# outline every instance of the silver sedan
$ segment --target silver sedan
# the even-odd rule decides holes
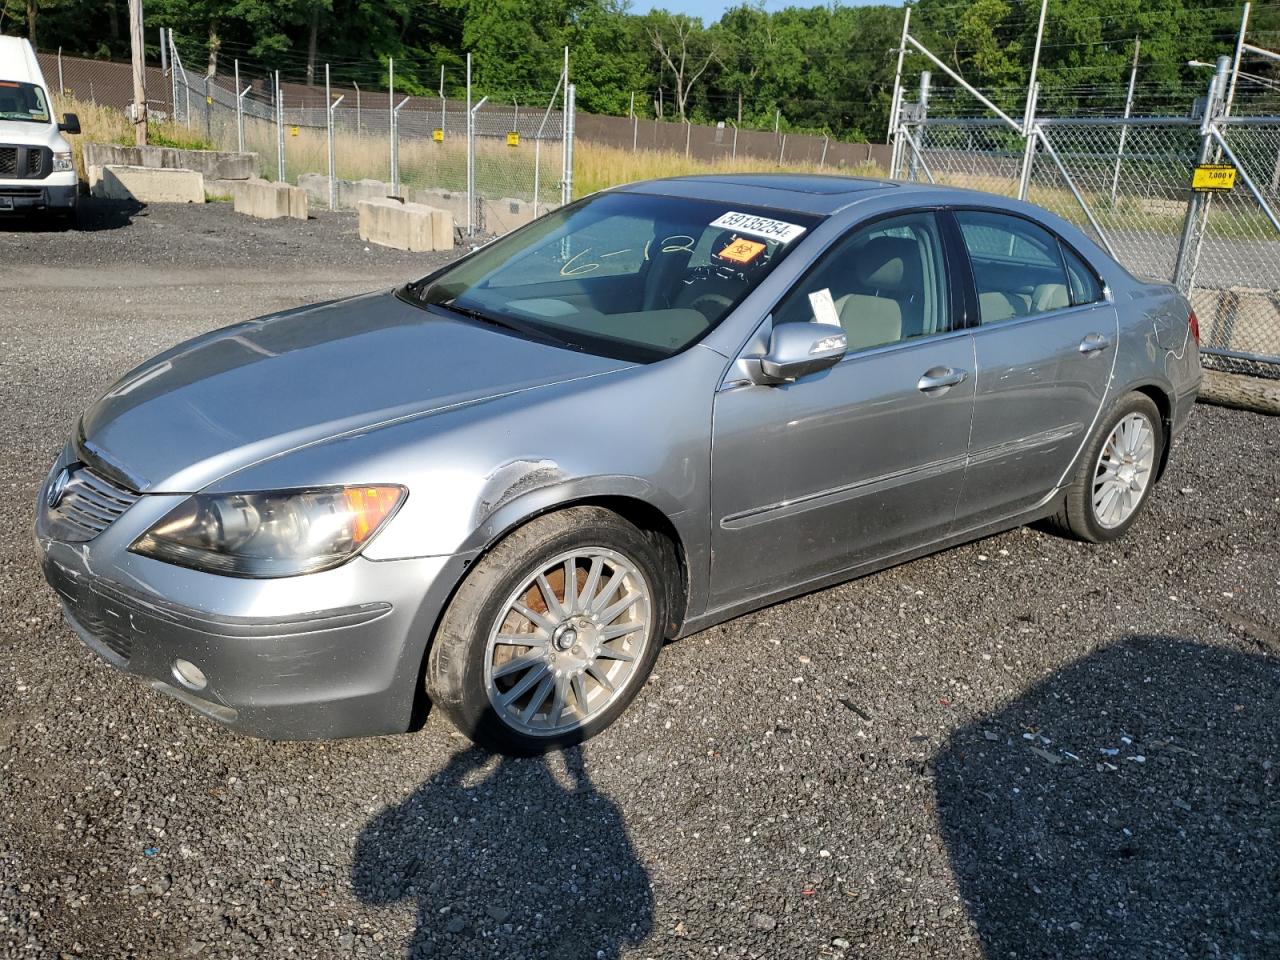
[[[729,175],[631,184],[567,206],[403,288],[255,319],[183,343],[128,373],[82,416],[40,491],[35,528],[45,571],[75,632],[104,659],[228,727],[271,738],[339,737],[404,731],[431,704],[479,744],[514,753],[538,752],[587,739],[613,722],[642,687],[663,643],[773,602],[1041,518],[1088,542],[1117,539],[1136,521],[1191,410],[1200,377],[1195,314],[1173,287],[1136,280],[1071,224],[1028,204],[973,192],[839,177]]]

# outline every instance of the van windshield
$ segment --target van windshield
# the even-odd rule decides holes
[[[35,85],[23,82],[0,80],[0,121],[20,121],[47,123],[51,120],[49,108],[43,89]]]

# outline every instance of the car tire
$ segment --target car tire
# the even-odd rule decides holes
[[[580,505],[540,517],[510,533],[476,563],[454,595],[438,627],[428,657],[425,682],[432,707],[440,709],[460,731],[478,745],[510,755],[536,755],[587,740],[608,726],[623,712],[647,679],[661,647],[669,617],[670,551],[666,538],[641,530],[608,509]],[[615,614],[611,612],[634,595],[642,596]],[[572,568],[573,595],[567,593]]]
[[[1138,392],[1132,392],[1125,395],[1100,422],[1081,455],[1059,510],[1049,521],[1061,532],[1090,543],[1114,541],[1124,535],[1141,514],[1155,484],[1165,440],[1162,418],[1152,398]]]

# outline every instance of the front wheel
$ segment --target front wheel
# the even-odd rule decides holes
[[[1163,453],[1164,435],[1159,409],[1146,394],[1135,392],[1126,395],[1103,420],[1083,452],[1061,510],[1052,520],[1061,530],[1088,542],[1102,542],[1118,539],[1134,523],[1149,497]]]
[[[428,658],[427,686],[432,705],[443,710],[457,727],[476,743],[507,754],[536,754],[586,740],[612,723],[632,700],[650,672],[661,645],[667,614],[666,566],[659,542],[613,513],[599,507],[576,507],[538,518],[506,537],[471,570],[444,615]]]

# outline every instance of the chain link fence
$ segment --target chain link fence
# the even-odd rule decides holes
[[[1173,282],[1190,298],[1200,322],[1205,367],[1269,378],[1280,378],[1280,227],[1274,212],[1280,208],[1280,116],[1229,117],[1200,103],[1200,116],[1166,117],[1039,118],[1028,137],[1000,118],[931,118],[914,115],[897,131],[902,147],[893,175],[1025,198],[1073,222],[1092,235],[1135,275]],[[1199,192],[1192,190],[1193,171],[1205,162],[1230,164],[1236,171],[1236,185],[1230,190]]]
[[[400,96],[395,93],[282,82],[277,74],[251,80],[238,76],[215,78],[187,71],[177,44],[170,45],[170,96],[175,120],[201,135],[214,149],[247,151],[257,154],[260,176],[304,187],[312,203],[332,208],[352,208],[359,200],[390,196],[449,210],[466,235],[505,233],[568,201],[571,183],[573,87],[561,84],[535,104],[495,104],[484,98]]]

